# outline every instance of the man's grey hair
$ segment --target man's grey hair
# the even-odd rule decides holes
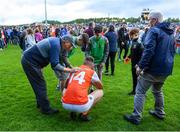
[[[157,19],[158,22],[162,22],[163,20],[163,14],[161,12],[157,11],[152,11],[151,13],[150,11],[149,18],[153,18]]]

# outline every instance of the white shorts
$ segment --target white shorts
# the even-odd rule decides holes
[[[94,97],[92,95],[88,95],[88,102],[86,104],[82,105],[78,105],[70,104],[62,103],[63,108],[72,112],[75,112],[82,113],[87,111],[90,110],[90,109],[92,106],[94,102]]]

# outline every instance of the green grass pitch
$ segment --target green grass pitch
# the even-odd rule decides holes
[[[19,131],[22,130],[32,130],[36,131],[41,130],[58,130],[81,131],[87,131],[89,130],[96,131],[100,130],[105,131],[119,130],[123,131],[125,130],[129,131],[142,130],[156,130],[160,131],[171,130],[180,130],[180,56],[176,54],[173,75],[167,79],[163,88],[165,97],[165,106],[166,118],[163,122],[157,119],[148,114],[148,110],[154,106],[154,99],[151,90],[148,91],[146,101],[144,108],[143,117],[142,123],[138,126],[133,125],[123,120],[123,114],[132,112],[133,108],[133,96],[126,95],[131,91],[132,84],[131,73],[131,68],[130,64],[125,64],[116,61],[115,75],[114,77],[110,76],[103,76],[104,92],[104,96],[100,103],[95,106],[90,113],[93,119],[92,121],[88,122],[72,121],[69,117],[69,112],[63,109],[59,100],[61,96],[55,90],[57,80],[53,72],[49,66],[43,70],[44,74],[47,84],[48,96],[52,106],[58,108],[61,113],[51,116],[41,114],[36,107],[34,94],[30,85],[22,69],[20,61],[21,59],[21,51],[18,46],[10,46],[3,51],[0,51],[0,131],[15,130]],[[70,59],[70,60],[74,66],[78,66],[82,64],[83,60],[83,54],[78,50]]]

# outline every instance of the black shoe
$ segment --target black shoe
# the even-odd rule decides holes
[[[79,119],[82,121],[90,121],[92,118],[91,117],[87,115],[83,115],[81,112],[79,115]]]
[[[70,118],[73,120],[75,120],[77,118],[77,114],[75,112],[71,112],[70,114]]]
[[[60,112],[59,111],[58,109],[54,109],[50,108],[49,110],[41,110],[41,113],[48,115],[52,115]]]
[[[133,92],[128,93],[128,95],[129,95],[132,96],[130,95],[135,95],[135,92],[131,91]]]
[[[151,115],[161,120],[162,120],[166,117],[163,115],[158,115],[154,110],[150,110],[149,113]]]
[[[140,120],[139,120],[132,115],[124,115],[124,119],[127,120],[127,121],[133,123],[131,124],[139,125],[140,124]]]

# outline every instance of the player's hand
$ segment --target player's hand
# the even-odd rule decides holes
[[[125,43],[123,42],[120,44],[125,45]]]
[[[70,73],[74,73],[80,71],[81,69],[77,67],[73,68],[72,68],[70,72]]]
[[[135,66],[136,68],[136,73],[138,77],[142,72],[142,68],[141,70],[139,66]]]
[[[135,68],[139,67],[136,63]]]
[[[130,58],[128,57],[127,57],[124,59],[124,63],[127,64],[130,62]]]
[[[129,59],[131,58],[127,57],[126,56],[125,61],[129,62],[131,60]]]

